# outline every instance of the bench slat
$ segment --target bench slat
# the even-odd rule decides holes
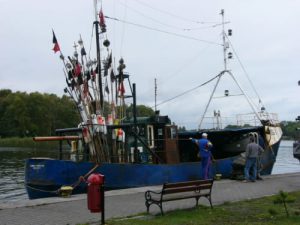
[[[160,193],[156,193],[150,190],[145,192],[145,197],[146,201],[145,203],[147,208],[147,212],[149,212],[149,208],[151,204],[156,204],[160,207],[162,215],[163,215],[162,204],[163,202],[191,198],[195,198],[196,200],[196,205],[198,205],[198,201],[200,197],[204,197],[208,199],[210,203],[211,209],[212,207],[211,196],[211,192],[213,184],[213,180],[209,180],[200,180],[183,182],[173,183],[166,183],[164,184]],[[201,191],[204,190],[203,192]]]
[[[211,189],[212,184],[203,184],[205,185],[191,186],[185,186],[184,188],[184,186],[172,188],[165,188],[163,191],[163,195],[171,194],[176,193],[186,192],[197,191],[208,189]]]
[[[198,180],[196,181],[181,182],[175,183],[166,183],[164,184],[164,188],[178,187],[185,186],[200,185],[205,184],[209,184],[213,183],[213,180]]]

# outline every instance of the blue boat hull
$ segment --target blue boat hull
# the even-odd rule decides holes
[[[107,164],[105,163],[99,166],[94,172],[98,172],[105,175],[105,187],[109,189],[129,188],[162,184],[166,182],[176,182],[200,179],[201,177],[201,162],[194,162],[192,163],[166,164],[125,164],[115,163]],[[79,163],[71,161],[44,159],[37,159],[33,158],[26,161],[25,184],[30,199],[46,197],[57,196],[56,192],[62,185],[74,185],[83,176],[93,169],[95,165],[89,162],[81,162]],[[235,158],[231,158],[224,160],[220,160],[212,166],[211,176],[217,172],[226,177],[230,176],[232,168],[232,160]],[[86,183],[82,182],[74,189],[74,193],[81,193],[86,191]]]
[[[201,179],[201,162],[185,162],[187,163],[169,164],[137,164],[115,163],[103,163],[93,171],[105,175],[105,188],[110,189],[131,188],[144,186],[159,185],[168,182],[177,182]],[[79,182],[80,178],[92,171],[96,164],[89,162],[75,162],[67,160],[58,160],[43,158],[33,158],[26,160],[25,173],[25,185],[30,199],[58,196],[57,190],[62,186],[67,185],[75,186],[73,194],[82,193],[86,192],[87,186],[85,181]],[[217,160],[212,167],[211,174],[212,178],[217,173],[222,174],[222,177],[229,178],[232,176],[233,163],[239,156]],[[261,174],[270,174],[276,157],[279,144],[273,147],[275,156],[269,152],[264,155],[262,162],[265,167]]]

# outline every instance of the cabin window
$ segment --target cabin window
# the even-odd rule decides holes
[[[168,126],[166,130],[166,138],[169,139],[176,139],[177,135],[177,131],[176,127],[172,126],[173,127],[169,126]]]
[[[147,134],[148,144],[149,148],[154,148],[154,130],[152,125],[148,125],[147,128]]]
[[[163,136],[163,130],[164,129],[160,128],[158,130],[158,136]]]
[[[175,139],[176,137],[176,132],[177,134],[176,130],[176,127],[171,127],[171,139]]]

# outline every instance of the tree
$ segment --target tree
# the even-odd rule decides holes
[[[154,116],[155,114],[154,110],[151,108],[144,105],[138,105],[136,106],[137,110],[137,116],[140,117],[147,117]],[[133,105],[131,105],[126,109],[127,115],[128,117],[132,117],[133,115]]]
[[[5,89],[0,91],[0,128],[1,126],[0,135],[2,137],[10,137],[37,136],[35,135],[44,136],[52,135],[55,133],[55,129],[60,128],[77,126],[80,120],[78,111],[73,100],[66,96],[59,97],[53,94],[41,94],[37,92],[28,94],[24,92],[16,92],[14,93],[9,90]]]

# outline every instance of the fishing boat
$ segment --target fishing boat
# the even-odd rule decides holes
[[[81,37],[78,43],[80,47],[81,58],[75,49],[74,56],[65,58],[61,51],[53,31],[54,52],[60,52],[60,57],[63,62],[67,85],[65,92],[70,95],[76,104],[82,121],[77,128],[56,129],[57,137],[35,137],[34,141],[59,141],[59,159],[41,158],[31,158],[26,160],[25,173],[25,186],[30,199],[55,196],[59,194],[64,186],[72,187],[73,194],[86,192],[86,179],[91,173],[96,172],[105,175],[105,188],[110,189],[128,188],[162,184],[166,182],[176,182],[201,179],[201,163],[197,156],[197,150],[189,138],[199,138],[203,132],[207,133],[214,146],[212,153],[215,159],[210,176],[221,173],[222,177],[232,178],[236,170],[235,165],[241,165],[242,156],[249,139],[249,135],[256,137],[257,142],[263,146],[265,151],[261,159],[262,169],[260,174],[270,174],[275,161],[282,133],[278,122],[263,110],[255,115],[262,124],[258,126],[242,127],[231,129],[200,129],[196,131],[186,131],[178,132],[177,126],[173,124],[168,116],[162,116],[157,110],[154,116],[142,117],[137,117],[136,108],[136,89],[135,84],[131,85],[129,75],[125,71],[124,59],[120,59],[116,76],[112,64],[112,54],[109,48],[109,41],[105,38],[103,43],[108,53],[107,57],[100,56],[100,42],[99,37],[105,33],[106,29],[102,8],[97,18],[97,5],[95,0],[95,23],[97,60],[88,60]],[[132,117],[125,117],[125,99],[132,99]],[[226,74],[233,75],[225,66],[224,70],[216,76],[217,82]],[[129,82],[130,95],[125,95],[125,81]],[[70,149],[67,153],[62,145],[66,141],[70,143]],[[109,97],[109,104],[105,104],[104,98],[105,92]],[[223,28],[224,51],[226,54],[225,40],[226,36]]]

